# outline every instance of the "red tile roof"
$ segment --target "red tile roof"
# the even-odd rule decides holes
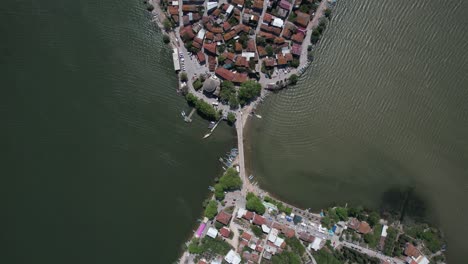
[[[191,40],[195,37],[195,35],[192,29],[192,26],[187,26],[185,27],[181,27],[179,31],[181,37],[184,41]]]
[[[247,211],[243,217],[244,218],[248,220],[252,220],[254,215],[254,213],[250,211]]]
[[[301,11],[296,11],[297,18],[296,19],[296,24],[303,27],[307,27],[308,24],[310,20],[310,15],[305,13],[299,12]]]
[[[267,55],[267,53],[264,47],[260,46],[257,46],[258,53],[259,57],[263,57]]]
[[[225,80],[227,80],[232,81],[234,78],[234,73],[222,67],[218,67],[215,71],[216,75],[217,75],[221,78]]]
[[[196,5],[183,5],[182,7],[182,11],[185,12],[197,12],[198,10]]]
[[[304,241],[309,242],[309,243],[314,241],[315,237],[314,239],[314,236],[311,235],[304,232],[302,232],[299,234],[299,238]]]
[[[205,52],[210,53],[214,55],[216,55],[216,43],[205,43],[203,46],[203,47],[205,51]]]
[[[216,217],[216,221],[217,221],[225,225],[228,225],[231,219],[232,215],[229,214],[224,211],[221,211]]]
[[[255,46],[255,40],[253,39],[249,39],[247,45],[247,51],[250,52],[254,52],[256,51]]]
[[[230,23],[226,21],[223,23],[223,28],[225,32],[229,31],[231,28],[232,27]]]
[[[169,14],[174,15],[178,15],[179,13],[178,6],[169,6],[168,9]]]
[[[216,67],[216,57],[212,56],[208,56],[209,69],[210,71],[214,71]]]
[[[264,63],[266,67],[274,67],[275,65],[275,60],[272,58],[266,58],[268,59],[264,59]]]
[[[220,235],[226,238],[228,238],[230,234],[230,229],[226,227],[222,227],[219,232],[220,232]]]
[[[284,55],[287,61],[290,62],[293,60],[293,57],[291,53],[287,53]]]
[[[238,42],[236,42],[235,45],[235,51],[237,52],[241,52],[242,50],[242,45]]]
[[[234,77],[232,81],[233,83],[240,84],[247,81],[248,80],[248,76],[247,73],[238,73],[234,74]]]
[[[304,39],[304,34],[301,32],[299,32],[291,36],[292,41],[299,43],[302,43]]]
[[[255,214],[255,215],[253,219],[253,223],[257,225],[261,225],[266,223],[266,219],[263,216]]]
[[[246,57],[243,57],[239,56],[236,60],[235,66],[237,67],[241,67],[248,68],[249,66],[249,62],[248,62]]]
[[[252,235],[246,232],[244,232],[243,234],[242,232],[241,239],[247,240],[245,241],[250,241],[250,240],[252,237]]]
[[[292,54],[298,56],[300,56],[302,52],[302,46],[298,44],[295,43],[295,45],[294,43],[291,49]]]
[[[419,250],[411,243],[407,243],[405,249],[404,254],[407,256],[418,258],[421,254]]]
[[[234,4],[243,6],[245,2],[245,0],[233,0],[232,3]]]
[[[265,13],[263,17],[263,21],[269,23],[272,21],[272,15],[268,13]]]
[[[359,226],[358,232],[364,234],[370,233],[372,230],[370,226],[367,222],[363,221],[362,221]]]
[[[201,51],[200,50],[197,54],[197,58],[200,64],[204,64],[206,61],[204,53]]]

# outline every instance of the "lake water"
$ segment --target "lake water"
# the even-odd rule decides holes
[[[334,203],[362,204],[373,207],[388,206],[400,197],[399,191],[412,190],[417,201],[408,214],[421,217],[441,225],[448,239],[449,259],[450,263],[463,263],[468,246],[465,241],[468,233],[468,121],[468,4],[464,1],[364,1],[348,0],[339,2],[332,20],[316,53],[316,59],[297,85],[269,97],[257,111],[264,117],[250,123],[249,154],[251,170],[262,186],[279,197],[304,207],[318,210]]]
[[[201,204],[209,192],[207,188],[222,171],[217,158],[235,145],[235,130],[224,124],[217,128],[213,137],[206,140],[201,139],[207,130],[208,123],[196,117],[192,124],[183,123],[180,110],[189,110],[184,99],[175,92],[177,80],[173,71],[171,49],[164,45],[141,1],[17,1],[3,2],[0,8],[1,95],[0,99],[2,163],[1,167],[0,196],[3,250],[0,259],[1,263],[170,263],[177,259],[182,245],[190,234],[202,212]]]

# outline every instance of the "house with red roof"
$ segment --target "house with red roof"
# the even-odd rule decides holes
[[[228,225],[232,217],[232,215],[227,213],[228,212],[222,211],[215,217],[216,221],[222,224],[227,225]]]
[[[230,232],[231,232],[229,228],[225,227],[222,227],[219,232],[221,236],[226,237],[224,238],[229,238]]]
[[[263,216],[256,214],[255,215],[253,218],[253,224],[261,226],[262,225],[266,224],[266,220]]]

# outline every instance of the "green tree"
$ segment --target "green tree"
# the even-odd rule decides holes
[[[189,253],[194,254],[200,254],[204,251],[203,250],[199,245],[199,239],[195,238],[194,237],[188,247],[188,249]]]
[[[267,53],[267,55],[271,57],[273,55],[274,51],[273,47],[271,45],[267,45],[269,46],[266,46],[265,50]]]
[[[225,191],[230,191],[240,189],[242,185],[242,181],[240,177],[239,178],[239,173],[234,168],[230,167],[226,171],[224,175],[220,178],[219,182]]]
[[[332,228],[331,227],[331,221],[329,217],[327,216],[325,216],[321,218],[321,222],[322,226],[326,227],[328,229]]]
[[[226,59],[227,58],[223,55],[219,55],[218,58],[218,63],[223,64]]]
[[[249,193],[246,198],[247,200],[246,207],[248,210],[256,212],[258,214],[262,215],[264,214],[266,209],[261,200],[256,196],[252,193]]]
[[[205,209],[205,215],[207,218],[211,220],[212,219],[216,216],[218,212],[217,209],[217,202],[215,200],[211,200],[208,204],[206,208]]]
[[[163,22],[164,29],[167,31],[171,30],[172,28],[172,24],[171,22],[167,17]]]
[[[297,59],[295,58],[291,61],[290,66],[295,68],[299,67],[300,63],[301,62]]]
[[[347,208],[341,207],[337,207],[335,210],[336,213],[339,219],[339,220],[343,221],[347,221],[348,219],[348,212]]]
[[[229,98],[229,104],[232,110],[233,109],[237,109],[239,106],[239,101],[237,97],[236,98],[235,94],[231,94],[231,96]]]
[[[194,89],[198,91],[198,90],[202,88],[203,84],[199,79],[196,79],[193,83],[193,85]]]
[[[367,220],[370,226],[372,227],[376,225],[378,222],[379,224],[380,216],[377,212],[374,211],[370,213]]]
[[[220,185],[219,183],[214,186],[215,192],[214,190],[215,196],[216,199],[221,201],[224,200],[225,197],[224,190],[221,184]]]
[[[263,234],[263,232],[261,228],[257,226],[253,225],[251,225],[251,229],[255,236],[261,238]]]
[[[187,82],[188,80],[187,73],[185,72],[181,72],[180,75],[180,80],[183,82]]]
[[[324,13],[325,17],[329,19],[331,18],[331,9],[326,9]]]
[[[294,85],[295,84],[296,84],[299,78],[299,76],[295,74],[292,74],[289,78],[290,83]]]
[[[227,116],[227,120],[230,125],[233,125],[234,124],[236,120],[236,116],[231,112],[229,112]]]
[[[219,96],[221,101],[225,103],[229,101],[230,98],[234,95],[235,95],[235,90],[234,85],[232,82],[228,81],[224,81],[221,83],[221,87]]]
[[[253,99],[259,96],[261,92],[261,85],[257,82],[253,80],[249,80],[241,84],[241,86],[238,92],[238,99],[241,105],[245,105],[246,104]]]
[[[168,35],[164,34],[162,39],[165,44],[168,44],[170,41],[170,39]]]
[[[302,256],[305,252],[305,248],[302,243],[301,243],[297,237],[292,237],[290,238],[286,238],[286,244],[290,246],[288,247],[291,247],[291,250],[296,253],[300,256]]]

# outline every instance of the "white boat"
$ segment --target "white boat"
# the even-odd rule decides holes
[[[206,134],[205,134],[203,138],[203,139],[207,138],[212,134],[210,133]]]
[[[185,111],[181,111],[182,118],[183,117],[187,116],[186,115]]]
[[[263,117],[261,115],[255,114],[256,117],[261,119]]]

